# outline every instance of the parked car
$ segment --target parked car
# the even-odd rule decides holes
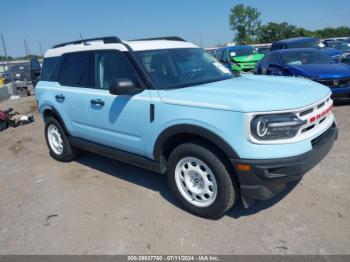
[[[276,50],[282,49],[301,48],[315,48],[319,49],[325,54],[329,56],[334,60],[336,61],[340,61],[343,57],[342,58],[343,53],[337,49],[326,47],[325,46],[320,40],[320,39],[313,37],[295,37],[297,38],[292,38],[278,41],[274,42],[271,47],[271,51]]]
[[[347,42],[343,40],[339,40],[335,41],[334,40],[330,41],[331,40],[326,40],[322,42],[328,47],[336,49],[341,51],[345,55],[343,55],[344,57],[349,54],[350,54],[350,43]]]
[[[250,46],[231,46],[222,48],[216,50],[216,58],[224,64],[228,68],[234,72],[238,73],[243,72],[247,72],[255,70],[256,64],[259,61],[263,58],[264,54],[258,53],[257,48]]]
[[[350,37],[336,37],[334,38],[330,38],[324,39],[321,41],[345,41],[349,43],[350,43]]]
[[[124,41],[116,37],[81,40],[57,45],[46,52],[40,79],[36,86],[36,98],[41,116],[45,122],[45,136],[51,157],[59,161],[71,161],[76,157],[79,149],[84,149],[160,173],[167,173],[170,187],[178,199],[188,211],[200,216],[211,218],[219,218],[241,198],[245,207],[250,206],[255,199],[268,200],[283,190],[288,182],[298,180],[326,156],[337,137],[337,129],[332,107],[329,88],[314,82],[298,78],[287,78],[250,75],[236,76],[202,49],[178,37],[169,37]]]
[[[25,82],[30,81],[31,78],[30,73],[30,67],[28,62],[24,62],[26,63],[17,63],[11,64],[10,69],[8,69],[6,73],[9,75],[13,74],[13,80],[16,81],[23,81]]]
[[[293,76],[307,78],[327,86],[331,89],[333,97],[338,99],[343,98],[350,99],[350,66],[342,63],[336,63],[329,57],[319,50],[312,48],[305,48],[303,49],[289,49],[273,51],[265,56],[263,60],[257,65],[257,74],[288,76]]]

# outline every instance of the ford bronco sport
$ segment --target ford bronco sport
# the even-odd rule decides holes
[[[45,122],[45,135],[50,154],[55,159],[61,161],[72,161],[80,148],[167,175],[170,186],[176,196],[187,210],[197,215],[209,218],[219,218],[241,198],[246,208],[255,200],[267,200],[283,190],[288,182],[299,179],[326,156],[337,137],[337,128],[333,114],[329,87],[304,79],[253,75],[233,76],[230,71],[204,51],[195,45],[177,37],[170,37],[124,41],[116,37],[104,37],[59,44],[46,52],[40,79],[36,87],[36,96],[39,110]]]

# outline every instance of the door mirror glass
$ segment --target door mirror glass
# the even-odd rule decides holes
[[[109,90],[110,94],[115,95],[131,95],[139,93],[143,90],[141,89],[136,87],[135,83],[131,80],[129,79],[114,79],[109,85]]]

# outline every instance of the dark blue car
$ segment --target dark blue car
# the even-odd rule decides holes
[[[289,49],[273,51],[265,55],[265,56],[258,64],[256,73],[259,74],[270,75],[291,76],[308,78],[327,86],[331,89],[334,98],[350,98],[350,66],[346,64],[334,62],[331,58],[315,48],[302,48],[298,49]]]
[[[271,51],[276,50],[282,49],[303,48],[316,48],[320,50],[325,54],[329,56],[336,61],[340,61],[342,58],[343,52],[334,48],[331,48],[327,47],[322,43],[321,43],[320,39],[313,37],[295,37],[297,38],[293,38],[281,40],[274,42],[271,47]]]

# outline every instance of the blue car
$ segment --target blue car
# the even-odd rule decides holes
[[[336,63],[321,51],[313,48],[302,48],[298,49],[289,49],[272,51],[263,58],[257,66],[257,74],[288,76],[292,76],[308,78],[327,86],[331,89],[334,98],[350,98],[350,66],[342,63]]]
[[[271,47],[271,51],[282,49],[304,48],[315,48],[319,49],[325,54],[329,56],[336,61],[340,61],[343,57],[343,52],[334,48],[331,48],[327,47],[322,43],[321,43],[320,39],[313,37],[295,37],[297,38],[293,38],[281,40],[274,42]]]

